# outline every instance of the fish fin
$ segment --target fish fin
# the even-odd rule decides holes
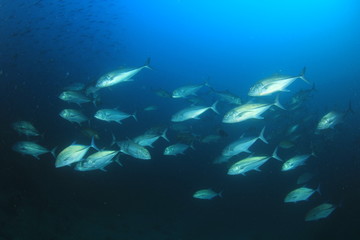
[[[243,151],[247,153],[252,153],[249,149],[247,149],[245,150]]]
[[[268,142],[265,138],[264,135],[265,127],[265,125],[262,129],[258,138],[264,142],[264,143],[268,144]]]
[[[121,124],[123,123],[119,120],[116,120],[118,121],[114,121],[120,124]]]
[[[115,161],[119,166],[123,167],[123,165],[120,161],[119,159],[119,155],[118,155],[115,160]]]
[[[100,168],[101,171],[106,172],[108,171],[103,167],[104,168]]]
[[[281,92],[291,92],[291,90],[287,89],[282,89]]]
[[[218,110],[216,108],[218,101],[217,101],[210,107],[215,113],[219,114]]]
[[[112,145],[116,144],[117,140],[114,134],[112,133],[111,132],[112,137],[112,141],[110,146],[114,146]]]
[[[272,159],[273,158],[279,161],[283,162],[283,160],[279,157],[277,153],[278,149],[278,146],[277,146],[274,151],[272,155]]]
[[[219,197],[222,198],[223,198],[223,194],[222,196],[223,191],[220,191],[218,194]]]
[[[285,110],[286,110],[281,104],[279,101],[279,95],[277,95],[275,99],[275,101],[273,105],[277,106],[277,107],[282,109]]]
[[[317,188],[314,190],[317,192],[321,195],[322,195],[321,190],[320,186],[321,188],[321,184],[319,184]]]
[[[254,168],[254,170],[260,172],[262,171],[258,168],[260,167]]]

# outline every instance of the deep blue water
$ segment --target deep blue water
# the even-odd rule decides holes
[[[360,104],[360,44],[360,7],[358,1],[243,1],[137,0],[133,1],[97,0],[80,1],[15,0],[0,2],[0,102],[2,107],[0,148],[2,152],[0,172],[0,239],[158,239],[177,240],[230,239],[358,239],[360,187],[359,173],[360,135],[359,120]],[[112,133],[120,140],[137,137],[152,127],[167,127],[170,144],[161,138],[149,150],[153,159],[144,161],[121,154],[122,168],[114,162],[103,171],[78,172],[71,167],[54,168],[54,158],[49,154],[42,155],[39,160],[11,151],[15,142],[28,139],[12,130],[12,123],[21,120],[31,121],[40,132],[42,136],[29,138],[50,149],[57,147],[56,153],[75,141],[82,144],[89,144],[91,139],[82,135],[80,127],[61,118],[58,113],[65,108],[81,109],[90,119],[90,123],[83,123],[83,127],[90,127],[99,133],[100,139],[95,140],[99,148],[111,149]],[[249,101],[248,91],[257,81],[275,74],[298,75],[304,66],[307,70],[306,77],[315,87],[298,109],[289,110],[292,97],[301,90],[311,89],[311,85],[299,80],[288,86],[289,92],[280,92],[280,101],[288,110],[271,109],[263,115],[264,119],[232,124],[222,123],[222,116],[235,105],[219,103],[219,115],[209,111],[196,120],[185,121],[186,132],[174,129],[171,119],[172,114],[192,104],[185,100],[159,97],[155,92],[160,89],[170,92],[181,86],[206,82],[218,91],[230,90],[245,102]],[[223,164],[213,164],[214,159],[221,154],[224,147],[242,136],[256,136],[265,125],[265,136],[270,144],[257,142],[250,149],[256,154],[270,154],[281,141],[286,140],[286,129],[298,123],[300,127],[294,148],[279,150],[279,155],[284,159],[314,151],[316,156],[309,159],[306,165],[288,172],[281,172],[281,162],[271,159],[262,166],[260,172],[253,171],[243,176],[230,176],[226,174],[233,160]],[[148,57],[153,70],[143,69],[131,82],[121,83],[108,89],[100,89],[97,108],[91,102],[80,106],[61,101],[58,97],[65,87],[75,82],[90,84],[106,73],[121,67],[141,67]],[[293,204],[282,202],[287,193],[297,187],[297,178],[308,171],[315,175],[305,186],[315,188],[320,184],[322,194],[315,194],[307,201]],[[98,108],[117,108],[130,113],[136,112],[138,120],[126,119],[122,124],[101,122],[93,117]],[[331,129],[316,135],[316,126],[321,117],[329,111],[345,112],[350,104],[353,111],[346,114],[342,122]],[[304,221],[305,214],[312,208],[324,202],[335,204],[338,208],[327,218],[311,222]],[[175,157],[163,155],[164,148],[171,144],[186,141],[195,136],[194,149]],[[222,191],[223,197],[210,200],[199,200],[192,197],[194,192],[206,188]],[[207,106],[218,100],[208,87],[204,87],[198,94],[201,104]],[[217,143],[203,144],[197,139],[220,132],[226,134]],[[159,107],[154,111],[143,111],[150,104]],[[263,100],[273,101],[272,96]]]

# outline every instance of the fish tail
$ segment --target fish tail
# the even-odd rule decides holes
[[[284,110],[286,110],[281,104],[279,101],[279,95],[277,95],[275,99],[275,101],[273,105],[274,105]]]
[[[161,137],[167,141],[168,142],[170,142],[166,135],[166,134],[168,130],[168,128],[166,128],[162,134]]]
[[[268,144],[268,142],[265,138],[264,135],[265,127],[265,125],[262,129],[258,138],[264,142],[264,143]]]
[[[215,113],[219,114],[218,110],[216,108],[218,101],[217,101],[210,107]]]
[[[91,143],[91,147],[98,151],[100,151],[95,144],[94,139],[94,137],[92,137]]]
[[[352,104],[350,99],[349,102],[348,107],[345,113],[346,116],[348,113],[354,114],[354,112],[352,108]]]
[[[55,146],[50,152],[55,159],[56,157],[56,153],[55,153],[57,149],[58,146]]]
[[[143,67],[146,68],[151,69],[149,70],[153,70],[153,69],[150,65],[151,58],[149,57],[148,57]]]
[[[320,185],[321,187],[320,183],[317,188],[314,190],[317,192],[321,195],[322,195],[321,192],[321,190]]]
[[[283,160],[279,157],[277,153],[278,149],[278,147],[276,147],[272,155],[273,158],[277,160],[282,162]]]
[[[110,146],[112,146],[116,144],[117,140],[114,134],[112,133],[111,132],[112,137],[112,141]]]
[[[137,116],[136,117],[137,112],[135,111],[131,116],[137,121],[138,121]]]
[[[310,83],[305,77],[306,68],[305,66],[302,70],[302,71],[299,76],[300,80],[301,79],[308,84],[310,84]]]

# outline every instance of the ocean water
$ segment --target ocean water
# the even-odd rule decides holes
[[[360,186],[360,130],[359,126],[360,98],[360,44],[360,7],[357,1],[270,1],[138,0],[131,1],[101,0],[74,1],[66,0],[0,1],[0,103],[2,107],[1,121],[0,214],[0,239],[105,240],[140,240],[285,239],[359,239]],[[102,171],[76,171],[73,165],[55,169],[55,158],[49,153],[40,155],[39,159],[13,151],[13,145],[20,141],[34,141],[57,154],[74,142],[88,146],[92,140],[83,130],[96,132],[95,144],[101,149],[120,150],[113,142],[112,134],[118,141],[132,139],[153,128],[167,129],[168,142],[161,138],[149,149],[151,160],[141,160],[122,153],[118,155],[122,166],[113,162]],[[224,163],[214,163],[225,147],[242,137],[258,136],[263,126],[268,145],[258,140],[250,149],[253,156],[270,155],[278,146],[278,154],[284,161],[296,155],[315,153],[302,166],[290,171],[281,171],[282,162],[270,159],[256,171],[233,176],[227,174],[229,167],[237,161],[248,157],[249,153],[241,153]],[[94,85],[102,75],[118,69],[142,67],[149,58],[151,69],[143,69],[129,81],[98,90],[89,103],[79,105],[63,101],[58,97],[70,84],[81,83],[87,88]],[[264,119],[251,119],[237,123],[222,123],[223,116],[237,105],[220,100],[218,94],[228,90],[246,103],[264,102],[272,104],[277,95],[285,110],[273,106],[263,114]],[[308,84],[298,78],[283,91],[263,97],[248,97],[249,89],[262,79],[281,75],[298,76],[305,66]],[[197,118],[174,124],[171,120],[172,115],[193,104],[208,107],[217,101],[218,114],[208,110]],[[121,124],[94,119],[95,111],[105,108],[117,109],[137,116],[137,121],[132,118],[123,120]],[[291,191],[302,186],[321,189],[307,200],[295,203],[284,203],[285,196]],[[205,83],[211,87],[203,86],[195,96],[179,99],[160,95],[184,86]],[[334,203],[335,210],[328,217],[314,221],[305,221],[306,214],[321,203]],[[80,110],[90,119],[80,125],[61,118],[58,113],[66,107]],[[339,124],[326,130],[316,130],[318,121],[331,110],[340,114]],[[40,133],[35,137],[20,135],[12,127],[16,121],[30,121]],[[178,156],[163,156],[164,149],[175,142],[194,146]],[[208,200],[194,198],[193,194],[199,189],[211,189],[223,196]],[[213,142],[204,144],[203,138],[210,135],[218,137]],[[298,178],[304,174],[309,176],[298,185]],[[296,96],[300,98],[299,106],[293,102]],[[91,148],[85,157],[97,151]],[[293,133],[289,133],[289,128],[297,126]],[[153,111],[144,109],[154,105]]]

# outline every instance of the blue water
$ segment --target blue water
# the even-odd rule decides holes
[[[359,2],[355,1],[270,1],[136,0],[132,1],[98,0],[78,1],[15,0],[0,2],[0,96],[2,111],[0,148],[2,152],[0,172],[0,239],[155,239],[159,240],[244,239],[358,239],[359,206],[360,88],[359,80],[360,28]],[[195,150],[188,150],[184,155],[169,157],[162,154],[166,146],[182,141],[190,136],[171,128],[171,115],[190,104],[187,100],[158,97],[155,92],[160,89],[170,92],[181,86],[206,82],[218,91],[228,90],[249,102],[248,90],[259,80],[277,74],[297,76],[306,66],[306,77],[316,88],[296,111],[275,109],[264,114],[264,119],[235,124],[221,124],[222,116],[233,107],[223,103],[219,104],[220,115],[207,111],[199,120],[190,120],[184,125],[198,138],[221,131],[227,134],[220,142],[209,144],[194,142]],[[58,115],[61,110],[69,107],[80,109],[92,119],[84,125],[97,131],[101,137],[95,143],[101,148],[110,149],[111,133],[121,140],[136,137],[152,127],[169,127],[170,144],[161,139],[150,149],[152,160],[144,161],[120,154],[123,168],[114,163],[107,167],[107,171],[77,172],[72,167],[54,168],[54,159],[50,154],[42,155],[39,161],[30,156],[23,156],[11,150],[13,144],[27,138],[16,133],[11,126],[14,121],[24,120],[32,122],[41,133],[39,137],[29,138],[50,149],[57,146],[57,152],[76,141],[82,144],[90,144],[90,139],[81,134],[81,128],[64,120]],[[269,145],[258,142],[250,149],[259,154],[270,154],[278,144],[286,138],[284,132],[295,123],[301,126],[300,137],[293,149],[279,149],[279,155],[285,159],[314,150],[317,157],[311,158],[306,165],[285,173],[280,171],[282,162],[271,159],[261,167],[261,172],[253,171],[244,176],[230,176],[225,173],[231,164],[212,164],[226,145],[236,140],[244,133],[248,136],[256,136],[265,125]],[[61,101],[58,97],[65,87],[74,82],[90,84],[106,73],[121,67],[141,67],[149,57],[152,70],[144,69],[131,81],[99,91],[99,105],[85,104],[81,107]],[[316,188],[320,184],[322,194],[315,194],[308,201],[291,204],[282,202],[287,193],[297,187],[296,180],[304,172],[311,172],[315,176],[305,185]],[[136,112],[139,120],[125,119],[122,125],[102,122],[91,117],[98,108],[117,108],[130,113]],[[316,124],[323,115],[332,110],[345,112],[350,104],[352,109],[339,125],[323,134],[315,134]],[[312,222],[304,222],[305,214],[312,208],[324,202],[334,203],[338,208],[327,218]],[[281,104],[288,106],[295,93],[312,87],[299,79],[280,95]],[[193,192],[204,188],[211,188],[222,193],[223,197],[210,200],[192,199]],[[212,104],[217,98],[205,86],[198,94],[204,106]],[[159,108],[154,111],[142,111],[151,104]]]

